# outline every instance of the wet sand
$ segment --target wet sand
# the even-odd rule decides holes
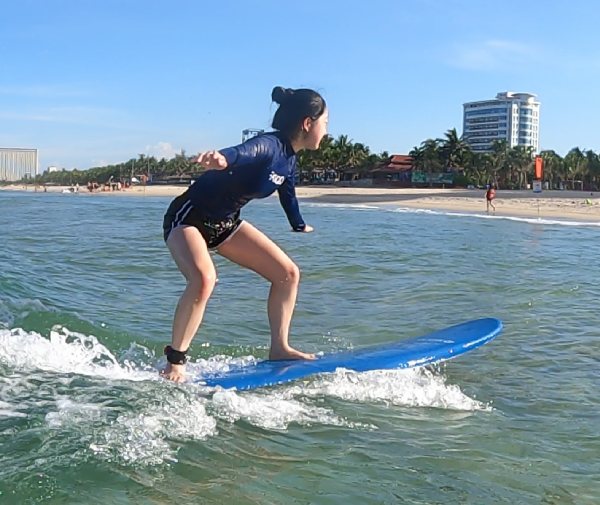
[[[337,204],[388,205],[416,209],[474,213],[478,214],[486,212],[485,190],[422,188],[365,188],[330,186],[300,186],[296,188],[298,199],[322,203]],[[600,193],[593,193],[582,191],[545,191],[540,194],[534,194],[531,190],[513,191],[498,190],[494,203],[496,207],[495,216],[506,216],[600,222]],[[174,186],[153,185],[145,187],[137,186],[118,191],[90,193],[86,188],[79,188],[79,196],[100,197],[108,195],[119,196],[175,196],[185,191],[186,186]],[[16,190],[34,193],[34,186],[13,185],[1,186],[0,190]],[[67,186],[49,186],[46,191],[62,193],[69,190]],[[36,192],[43,192],[43,188],[38,187]]]

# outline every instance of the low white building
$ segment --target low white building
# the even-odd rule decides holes
[[[536,100],[536,95],[528,93],[503,92],[497,94],[496,99],[463,103],[463,138],[470,146],[474,152],[490,152],[492,144],[495,140],[506,140],[509,147],[514,147],[520,145],[533,147],[534,154],[539,151],[540,102]]]

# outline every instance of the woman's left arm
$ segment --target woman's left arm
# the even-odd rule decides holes
[[[312,232],[315,228],[305,223],[301,215],[297,198],[295,192],[295,188],[293,180],[294,175],[292,173],[292,176],[285,179],[284,183],[278,188],[278,193],[280,202],[285,212],[293,231],[298,232]]]

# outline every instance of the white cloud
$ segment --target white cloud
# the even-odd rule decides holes
[[[449,58],[448,63],[453,66],[471,70],[493,70],[509,68],[513,68],[522,64],[530,64],[534,60],[538,60],[539,56],[539,52],[536,47],[512,41],[492,39],[479,43],[474,43],[469,45],[461,44],[454,47],[453,55]]]
[[[145,151],[148,156],[153,156],[158,159],[164,158],[167,159],[171,159],[177,154],[181,152],[181,149],[177,149],[167,142],[160,141],[154,145],[150,145],[146,146]]]

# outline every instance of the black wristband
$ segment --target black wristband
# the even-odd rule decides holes
[[[179,351],[174,349],[168,344],[164,349],[164,354],[166,355],[168,363],[179,365],[184,365],[187,360],[186,355],[187,351]]]

